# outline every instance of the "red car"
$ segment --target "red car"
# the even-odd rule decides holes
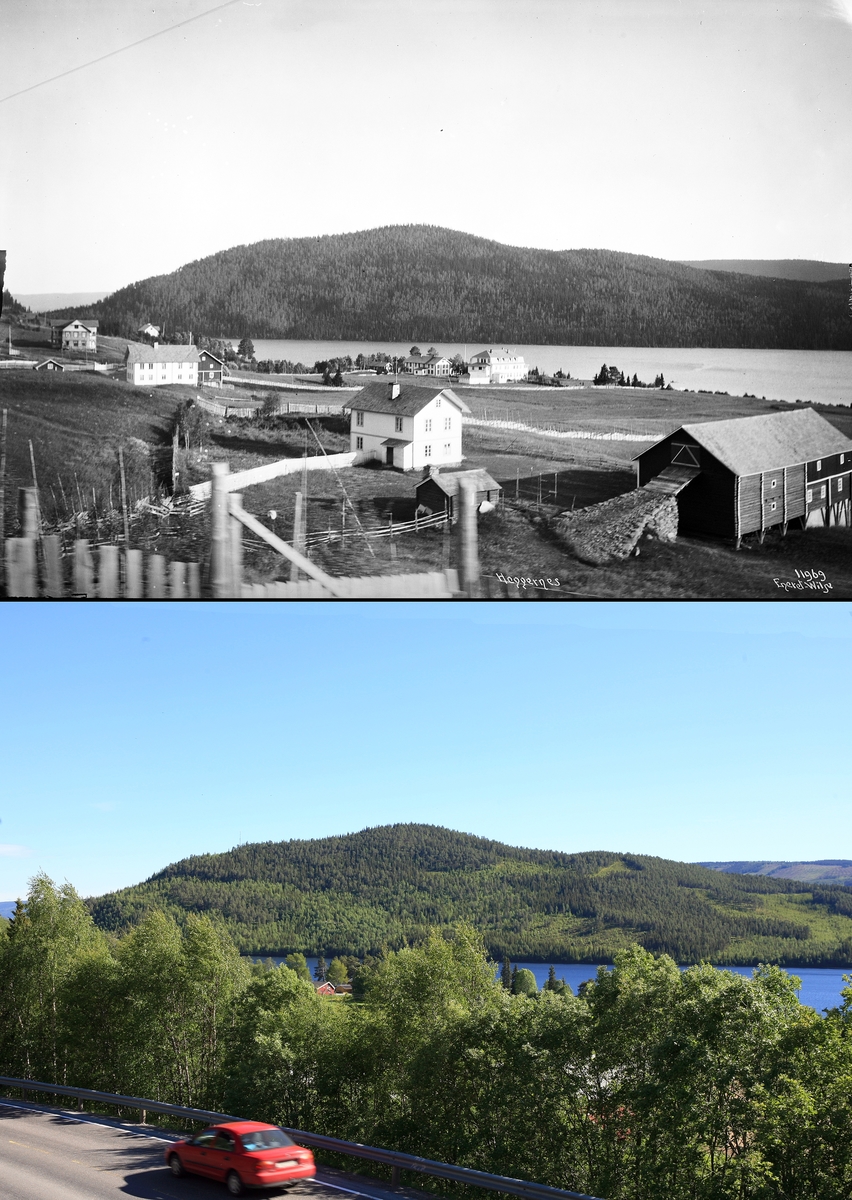
[[[248,1188],[283,1186],[302,1179],[314,1179],[315,1165],[311,1150],[297,1145],[280,1127],[251,1121],[237,1121],[210,1127],[195,1136],[169,1145],[165,1151],[165,1158],[173,1175],[179,1177],[187,1173],[195,1173],[224,1181],[231,1195],[239,1196]]]

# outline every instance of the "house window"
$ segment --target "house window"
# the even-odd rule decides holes
[[[431,449],[431,445],[424,445],[424,454],[426,458],[430,457],[432,452]]]
[[[403,426],[403,417],[395,417],[395,432],[402,432]]]
[[[431,419],[425,419],[425,432],[430,432],[432,424]]]
[[[363,426],[364,422],[364,413],[361,411],[356,411],[356,426]]]
[[[841,465],[843,465],[845,460],[844,455],[842,452],[839,457],[840,466]]]
[[[439,396],[435,401],[435,406],[437,407],[441,406],[441,399]]]
[[[826,487],[827,486],[823,485],[820,488],[820,499],[824,499],[826,494]]]
[[[837,480],[837,491],[842,491],[843,489],[843,479],[841,478]]]
[[[448,457],[451,452],[451,443],[444,443],[444,454]]]
[[[363,436],[356,436],[356,450],[363,450]]]
[[[777,484],[777,479],[772,479],[771,482],[771,488],[776,488]]]
[[[777,503],[778,502],[772,501],[770,505],[770,511],[775,511],[777,507]]]
[[[807,503],[811,503],[813,499],[813,489],[807,489]]]
[[[444,429],[447,430],[451,429],[451,417],[446,417],[444,421]]]
[[[821,468],[822,464],[821,460],[817,460],[816,465],[816,469],[818,472]]]

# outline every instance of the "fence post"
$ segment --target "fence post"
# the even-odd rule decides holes
[[[34,538],[38,536],[38,519],[37,496],[35,488],[19,488],[19,517],[21,528],[21,537],[26,538]]]
[[[111,599],[118,597],[118,579],[119,557],[118,547],[114,545],[101,545],[98,549],[99,566],[98,579],[98,596],[102,599]]]
[[[241,522],[232,516],[230,522],[230,541],[231,575],[232,597],[241,599],[242,591],[243,567],[243,535]],[[232,513],[243,509],[242,495],[231,493],[229,497],[229,512]]]
[[[304,553],[304,546],[302,540],[302,491],[296,491],[295,498],[293,548],[301,553]],[[296,563],[292,561],[290,572],[290,582],[297,582],[299,578],[299,569]]]
[[[214,598],[219,599],[229,598],[231,591],[228,493],[226,483],[226,477],[229,471],[228,463],[213,463],[212,470],[211,502],[212,506],[212,545],[211,549],[212,587]]]
[[[166,599],[165,576],[165,560],[163,556],[154,554],[149,557],[148,566],[147,593],[150,599]]]
[[[125,597],[129,599],[142,598],[142,551],[138,549],[125,549]]]
[[[74,541],[74,561],[73,568],[74,592],[79,595],[87,597],[93,595],[93,568],[92,557],[87,539],[79,539]]]
[[[32,538],[12,538],[5,541],[6,590],[8,597],[20,597],[33,598],[37,596],[36,555],[36,540]]]
[[[47,536],[43,540],[43,544],[45,567],[45,593],[50,598],[62,598],[64,595],[60,539],[56,534]]]
[[[476,501],[476,482],[462,475],[459,479],[460,486],[459,495],[461,507],[462,567],[462,586],[468,597],[474,599],[480,597],[480,568],[478,550],[477,510]]]

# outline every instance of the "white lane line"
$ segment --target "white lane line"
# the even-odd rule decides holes
[[[179,1135],[165,1136],[156,1135],[140,1129],[136,1126],[116,1124],[115,1122],[101,1121],[96,1118],[62,1109],[42,1107],[33,1103],[24,1105],[17,1102],[0,1099],[0,1105],[15,1108],[22,1112],[37,1111],[60,1116],[64,1119],[78,1123],[86,1123],[123,1131],[136,1133],[140,1136],[163,1142],[173,1142],[181,1139]]]
[[[81,1114],[59,1109],[42,1107],[35,1104],[24,1105],[12,1101],[0,1099],[0,1105],[16,1108],[20,1111],[38,1111],[61,1116],[66,1119],[78,1123],[88,1123],[107,1128],[124,1130],[137,1133],[141,1136],[164,1142],[172,1142],[180,1140],[178,1136],[168,1137],[163,1137],[140,1130],[136,1126],[130,1127],[103,1121]],[[369,1200],[375,1200],[373,1194],[346,1187],[317,1178],[316,1180],[321,1186],[344,1192],[351,1195],[365,1197]]]

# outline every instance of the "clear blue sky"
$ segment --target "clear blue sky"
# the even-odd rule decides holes
[[[235,245],[273,237],[313,236],[424,221],[519,245],[559,249],[597,246],[667,258],[810,258],[848,262],[852,206],[849,115],[852,110],[852,0],[405,0],[160,0],[29,1],[4,4],[1,104],[5,169],[0,187],[0,222],[9,252],[7,284],[14,293],[110,290]]]
[[[0,900],[16,898],[38,868],[90,895],[136,882],[185,854],[225,850],[241,841],[320,837],[400,821],[429,822],[522,845],[570,851],[601,849],[640,852],[685,860],[852,857],[850,833],[849,681],[852,676],[852,607],[848,604],[539,604],[512,605],[5,605],[0,608],[0,763]]]

